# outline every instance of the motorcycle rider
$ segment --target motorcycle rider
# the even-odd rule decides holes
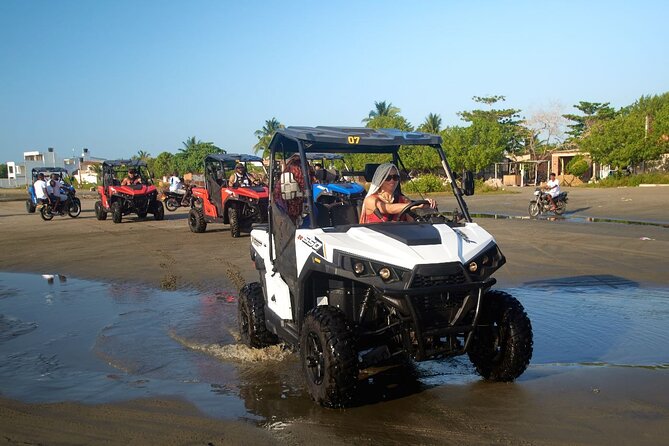
[[[555,173],[550,173],[548,182],[544,188],[551,206],[550,210],[553,211],[557,208],[553,199],[560,194],[559,180],[556,179]]]
[[[185,192],[183,188],[183,184],[179,176],[177,171],[174,171],[172,175],[169,179],[169,191],[172,192],[180,194],[184,194]]]
[[[59,205],[67,200],[67,195],[61,193],[61,184],[58,175],[54,173],[53,175],[52,173],[50,179],[47,183],[46,189],[50,200],[53,204],[53,211],[62,214],[63,212],[60,208],[62,207]]]
[[[190,202],[190,197],[192,186],[184,184],[179,176],[178,171],[174,171],[172,175],[169,180],[169,192],[177,194],[182,195],[181,202],[181,206],[187,206]]]
[[[43,173],[39,173],[35,182],[33,186],[34,188],[35,196],[38,201],[43,200],[49,200],[47,189],[47,184],[45,180],[45,177]]]

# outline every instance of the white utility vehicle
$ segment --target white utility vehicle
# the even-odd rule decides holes
[[[496,282],[490,275],[506,262],[493,237],[471,219],[463,196],[474,194],[473,174],[464,171],[460,180],[454,177],[441,147],[441,138],[437,135],[365,128],[290,127],[277,131],[270,144],[270,200],[268,224],[255,225],[251,233],[251,256],[259,273],[259,281],[245,285],[240,294],[238,312],[241,340],[252,347],[262,347],[281,341],[298,348],[309,394],[316,402],[329,407],[341,407],[353,403],[360,370],[367,368],[467,354],[480,375],[493,381],[512,381],[524,372],[531,358],[533,343],[531,323],[520,303],[512,295],[491,289]],[[451,184],[456,209],[451,216],[419,208],[426,201],[411,201],[403,211],[413,220],[359,225],[359,205],[343,200],[326,205],[313,201],[312,175],[307,157],[308,153],[373,154],[366,159],[393,162],[401,170],[400,146],[419,145],[434,149]],[[363,176],[370,182],[378,164],[368,163],[363,171],[341,172],[348,177]],[[293,162],[293,172],[284,166]]]

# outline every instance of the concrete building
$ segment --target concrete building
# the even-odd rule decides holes
[[[76,157],[60,157],[54,148],[48,148],[47,151],[28,151],[23,153],[23,160],[19,162],[11,161],[7,162],[8,177],[4,179],[0,179],[0,187],[15,187],[24,186],[32,182],[32,169],[42,167],[61,167],[67,170],[69,174],[79,170],[82,163],[101,163],[104,159],[92,157],[88,149],[84,148],[80,156]]]

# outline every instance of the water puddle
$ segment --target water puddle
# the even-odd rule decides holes
[[[100,403],[140,397],[181,397],[195,403],[203,412],[216,417],[252,419],[278,430],[284,421],[323,412],[306,396],[298,356],[282,345],[262,350],[252,350],[237,344],[236,293],[226,290],[208,296],[192,292],[169,292],[120,284],[108,284],[73,279],[48,281],[36,275],[0,273],[0,395],[31,402],[79,401],[87,403]],[[521,300],[532,321],[534,332],[534,355],[527,376],[562,367],[624,367],[669,368],[669,335],[665,329],[669,314],[669,289],[642,289],[633,282],[610,276],[586,276],[539,282],[506,290]],[[422,363],[411,369],[387,369],[366,378],[361,387],[361,405],[383,410],[383,402],[403,398],[434,386],[467,385],[480,380],[465,356],[452,359]]]
[[[480,219],[521,220],[535,220],[556,221],[560,221],[578,223],[610,223],[632,225],[652,226],[655,227],[669,228],[669,223],[668,223],[628,220],[592,217],[578,216],[566,214],[561,215],[555,215],[551,214],[545,215],[540,215],[535,218],[528,216],[530,215],[518,216],[504,214],[484,213],[474,213],[470,214],[473,219],[482,218]]]

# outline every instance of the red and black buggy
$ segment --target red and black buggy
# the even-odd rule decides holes
[[[262,164],[262,158],[253,155],[237,154],[213,154],[207,156],[204,161],[205,173],[205,186],[192,188],[193,201],[188,220],[190,230],[195,233],[201,233],[205,231],[208,223],[220,223],[229,224],[232,237],[239,237],[242,232],[246,233],[250,232],[253,223],[267,222],[268,208],[268,188],[259,181],[249,186],[243,186],[236,184],[230,184],[228,179],[235,171],[235,167],[241,162],[249,172],[251,167],[263,169]]]
[[[137,160],[107,160],[102,163],[102,185],[98,187],[99,200],[95,204],[95,215],[98,220],[106,220],[108,212],[112,214],[113,223],[121,223],[123,215],[134,213],[140,218],[145,218],[149,213],[153,215],[155,220],[164,220],[164,210],[163,203],[157,199],[158,193],[145,162]],[[130,170],[134,170],[140,179],[138,184],[121,186],[122,181],[127,175]]]

